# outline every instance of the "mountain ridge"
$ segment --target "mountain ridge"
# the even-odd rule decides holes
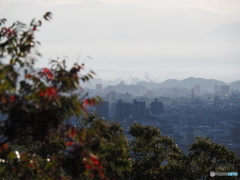
[[[213,79],[197,78],[193,77],[189,77],[182,80],[170,79],[160,83],[151,82],[141,81],[135,84],[140,85],[142,85],[150,89],[161,88],[172,88],[176,87],[181,88],[187,88],[189,89],[194,88],[195,85],[200,85],[202,90],[209,91],[213,92],[215,84],[216,85],[220,86],[223,85],[229,85],[231,90],[232,89],[240,90],[240,80],[238,81],[234,81],[230,83],[226,83],[223,81]]]

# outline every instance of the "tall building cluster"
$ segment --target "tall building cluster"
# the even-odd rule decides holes
[[[217,95],[221,97],[221,98],[225,98],[229,97],[230,93],[230,86],[226,85],[220,85],[222,86],[216,85],[215,85],[214,89],[215,95]]]
[[[116,101],[116,92],[114,92],[114,91],[107,94],[106,97],[109,101],[105,101],[101,102],[96,108],[96,111],[98,115],[106,118],[110,118],[114,119],[119,122],[123,121],[125,122],[130,119],[133,120],[133,119],[150,117],[151,116],[156,116],[162,114],[164,114],[164,107],[162,102],[160,102],[156,99],[152,102],[151,103],[149,107],[147,106],[145,101],[138,101],[134,98],[131,103],[129,100],[118,99],[116,103],[115,99]],[[126,93],[126,97],[129,97],[131,100],[132,96],[132,95],[128,93]],[[119,97],[125,97],[125,96],[120,95]],[[112,112],[109,111],[114,111]]]

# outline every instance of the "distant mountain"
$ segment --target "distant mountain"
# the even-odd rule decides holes
[[[149,89],[155,89],[160,87],[160,84],[159,83],[151,82],[141,81],[139,82],[135,85],[140,85],[145,87]]]
[[[207,39],[214,40],[219,40],[232,41],[236,41],[240,42],[240,21],[237,22],[228,24],[227,24],[217,28],[210,32],[206,33],[204,37]]]
[[[175,79],[173,79],[167,80],[161,83],[144,82],[140,82],[136,84],[140,84],[148,88],[159,88],[163,87],[170,88],[178,87],[179,88],[186,88],[190,89],[194,87],[196,84],[200,85],[202,90],[204,90],[212,92],[214,89],[214,85],[226,85],[226,83],[222,81],[211,79],[197,78],[191,77],[180,81]],[[240,84],[237,83],[236,81],[236,86]]]
[[[180,81],[175,79],[170,79],[165,81],[159,84],[161,84],[161,87],[179,87],[179,85]]]
[[[202,90],[212,91],[214,90],[214,86],[215,84],[220,85],[226,85],[226,83],[225,82],[212,79],[197,78],[191,77],[186,79],[185,79],[181,81],[179,86],[189,88],[193,88],[195,84],[196,85],[200,85]]]
[[[239,81],[235,81],[229,84],[229,85],[231,89],[235,89],[240,91],[240,79]]]

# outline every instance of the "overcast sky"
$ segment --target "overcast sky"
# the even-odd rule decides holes
[[[134,76],[142,78],[146,73],[157,80],[173,79],[182,79],[191,76],[196,77],[211,78],[228,81],[229,82],[240,79],[240,47],[239,24],[230,24],[240,20],[240,0],[98,0],[109,4],[139,6],[144,9],[136,9],[135,16],[126,11],[125,7],[113,8],[114,12],[106,8],[106,6],[93,9],[81,9],[82,14],[78,14],[78,9],[69,9],[63,13],[57,10],[50,24],[46,24],[41,28],[42,44],[41,51],[46,58],[66,55],[75,60],[81,55],[81,60],[89,55],[95,60],[89,60],[86,64],[96,70],[99,75],[104,78],[108,77],[112,78]],[[23,16],[32,18],[40,15],[29,16],[30,11],[26,6],[21,6],[21,10],[12,9],[12,13],[1,14],[8,6],[14,2],[19,2],[22,0],[12,1],[4,1],[0,0],[0,17],[3,16],[8,19],[17,19],[21,21]],[[185,13],[182,11],[175,11],[174,18],[164,16],[161,10],[178,9],[186,9],[198,8],[213,12],[213,15],[200,11],[193,17],[187,17],[185,23],[184,19],[178,19],[178,13]],[[81,2],[83,0],[28,0],[42,6],[51,6],[62,5],[63,9],[65,4]],[[154,16],[146,8],[152,8],[160,10]],[[191,41],[187,40],[188,36],[197,37]],[[72,33],[65,33],[70,28]],[[191,10],[186,13],[194,14]],[[75,21],[68,21],[73,18],[74,16]],[[37,11],[32,9],[31,14]],[[100,11],[102,7],[105,11]],[[115,9],[118,13],[114,13]],[[65,24],[64,28],[61,24]]]
[[[185,9],[192,8],[200,8],[215,12],[218,12],[230,14],[234,16],[240,17],[240,0],[98,0],[107,3],[118,5],[124,4],[129,5],[130,5],[153,8],[162,9],[172,9],[181,8]],[[69,3],[74,3],[83,1],[85,0],[15,0],[17,1],[25,1],[34,2],[44,6],[55,5],[59,5]],[[0,0],[0,2],[3,9],[5,7],[9,4],[14,0],[10,1]]]

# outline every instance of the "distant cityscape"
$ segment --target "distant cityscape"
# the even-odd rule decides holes
[[[240,91],[228,85],[212,84],[212,92],[202,89],[209,80],[204,80],[205,85],[196,84],[191,87],[193,88],[179,87],[167,87],[155,88],[151,86],[146,87],[139,84],[150,84],[146,82],[137,83],[134,85],[126,85],[123,80],[118,84],[114,86],[108,86],[104,88],[102,84],[95,84],[95,88],[86,90],[93,96],[100,95],[103,99],[99,106],[93,107],[89,107],[89,112],[96,112],[99,116],[111,121],[116,121],[122,125],[127,136],[130,125],[136,123],[140,123],[143,125],[151,125],[159,128],[163,134],[173,138],[178,146],[186,152],[188,147],[194,140],[196,136],[208,137],[215,142],[223,145],[232,150],[236,151],[240,156],[240,138],[239,134],[240,130]],[[192,81],[197,81],[198,80],[193,78]]]
[[[84,87],[85,91],[88,92],[90,97],[99,96],[103,99],[98,106],[88,107],[89,112],[97,113],[97,115],[107,120],[117,122],[121,124],[128,139],[132,138],[128,135],[129,127],[135,123],[139,123],[143,125],[150,125],[159,128],[163,135],[169,136],[174,139],[176,143],[183,151],[187,153],[188,146],[193,143],[194,139],[199,136],[208,137],[215,142],[225,146],[229,149],[234,150],[240,157],[240,138],[239,134],[240,130],[240,81],[227,84],[221,81],[196,78],[189,78],[181,81],[173,80],[168,80],[162,83],[156,83],[143,81],[135,82],[135,84],[128,85],[122,80],[118,80],[119,82],[115,85],[106,85],[99,83],[99,79],[90,85],[90,88]],[[69,122],[72,124],[79,124],[79,120],[73,116]],[[3,120],[8,116],[0,114],[0,119]]]

